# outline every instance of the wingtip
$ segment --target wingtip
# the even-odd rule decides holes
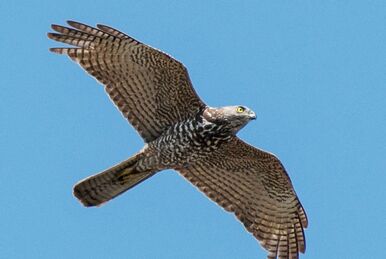
[[[51,24],[52,31],[53,30],[57,32],[62,32],[65,27],[64,27],[60,25],[55,24]]]
[[[47,37],[50,39],[54,40],[55,38],[56,33],[49,32],[48,34],[47,32]]]
[[[56,29],[54,28],[62,27],[60,25],[56,24],[51,24],[51,28],[54,30]]]
[[[100,23],[96,24],[96,27],[99,29],[105,28],[109,27],[109,26],[102,24],[98,24]]]
[[[66,23],[71,26],[73,26],[73,24],[77,24],[79,23],[73,20],[67,20]]]
[[[83,28],[90,27],[90,26],[83,23],[72,20],[67,20],[66,23],[72,27],[79,30],[82,30]]]
[[[62,51],[58,48],[49,48],[49,51],[56,54],[62,54]]]

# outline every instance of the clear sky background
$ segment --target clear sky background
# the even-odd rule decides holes
[[[171,54],[186,65],[197,92],[208,105],[215,106],[244,104],[256,111],[258,118],[240,132],[239,136],[256,146],[276,154],[286,167],[309,217],[309,227],[306,231],[307,251],[301,258],[385,258],[386,226],[386,1],[206,1],[65,1],[0,1],[1,34],[0,39],[0,206],[0,258],[264,258],[266,253],[234,217],[210,201],[175,172],[165,171],[100,208],[84,209],[72,195],[72,186],[80,179],[107,168],[127,158],[142,148],[142,140],[115,108],[99,84],[66,57],[51,54],[47,48],[61,45],[46,39],[51,23],[63,24],[68,18],[90,24],[103,23],[116,27],[138,39]]]

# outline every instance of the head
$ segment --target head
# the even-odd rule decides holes
[[[208,107],[203,111],[203,116],[207,121],[221,125],[226,125],[235,134],[242,128],[251,120],[256,119],[256,114],[252,110],[247,107],[243,106],[225,106],[227,107],[216,108]]]

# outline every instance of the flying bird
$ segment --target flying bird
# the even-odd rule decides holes
[[[167,169],[174,169],[212,200],[229,212],[233,212],[236,216],[268,252],[268,258],[299,258],[299,252],[304,253],[306,248],[304,230],[308,224],[305,212],[296,194],[289,177],[280,161],[272,154],[251,146],[236,136],[237,132],[252,120],[256,119],[255,112],[243,105],[216,108],[206,105],[195,92],[186,69],[183,64],[165,53],[142,43],[131,37],[111,27],[98,24],[95,28],[78,22],[68,21],[69,27],[52,24],[52,29],[57,33],[47,33],[50,39],[74,46],[67,48],[51,48],[51,52],[67,55],[101,83],[112,101],[144,140],[145,145],[138,153],[115,166],[81,181],[74,186],[73,193],[84,206],[98,206],[112,199],[161,171]]]

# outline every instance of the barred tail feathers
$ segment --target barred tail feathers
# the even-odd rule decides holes
[[[74,186],[73,193],[85,207],[98,206],[112,199],[135,186],[145,180],[154,175],[157,171],[152,171],[138,172],[136,169],[137,162],[141,154],[137,154],[113,167],[95,175],[89,177],[81,181]]]

